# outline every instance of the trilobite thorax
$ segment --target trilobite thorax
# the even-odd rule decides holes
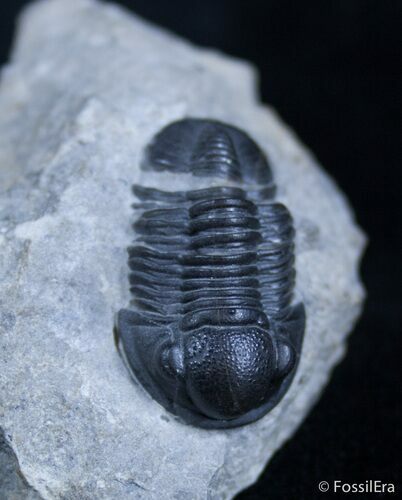
[[[138,216],[134,224],[135,244],[129,248],[130,283],[133,300],[129,309],[120,311],[117,328],[122,350],[130,367],[152,396],[165,407],[188,422],[208,428],[232,427],[256,420],[275,406],[289,386],[299,357],[304,327],[304,310],[302,305],[292,306],[292,297],[295,279],[294,264],[294,230],[290,214],[284,205],[273,201],[275,193],[271,170],[264,154],[248,136],[237,128],[211,120],[185,119],[165,127],[147,147],[142,169],[153,172],[163,171],[207,179],[210,184],[207,188],[176,191],[137,185],[133,188]]]

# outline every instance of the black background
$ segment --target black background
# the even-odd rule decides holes
[[[376,479],[394,483],[398,491],[402,491],[402,396],[401,357],[402,353],[401,262],[401,223],[402,57],[402,0],[285,0],[243,1],[227,0],[179,1],[134,0],[116,2],[125,5],[144,17],[172,30],[198,44],[218,48],[226,53],[252,61],[260,71],[262,99],[275,107],[287,123],[292,126],[346,193],[355,209],[358,222],[370,236],[370,242],[362,266],[362,274],[368,293],[365,312],[350,340],[347,357],[336,369],[325,393],[296,434],[275,456],[258,482],[237,497],[242,500],[266,498],[270,500],[329,498],[333,495],[319,493],[317,486],[320,480],[354,482]],[[2,1],[0,8],[0,56],[2,64],[7,59],[16,15],[25,1]]]

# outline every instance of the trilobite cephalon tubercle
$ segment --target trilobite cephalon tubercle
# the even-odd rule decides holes
[[[116,328],[119,349],[135,376],[159,403],[188,423],[206,428],[230,428],[255,421],[273,408],[288,389],[299,359],[305,323],[304,306],[291,304],[295,279],[294,262],[294,230],[290,213],[284,205],[274,202],[275,190],[271,171],[265,156],[252,139],[239,129],[216,121],[199,119],[185,119],[169,125],[156,135],[146,150],[142,169],[157,174],[162,171],[181,176],[205,178],[208,188],[170,191],[135,185],[137,219],[134,224],[135,244],[128,249],[132,298],[130,308],[119,311]]]

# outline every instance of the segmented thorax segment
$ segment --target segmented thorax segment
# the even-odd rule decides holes
[[[284,205],[261,203],[257,209],[257,204],[249,199],[245,191],[237,188],[214,188],[177,194],[176,198],[165,197],[163,192],[159,192],[159,199],[152,210],[145,210],[134,225],[139,245],[130,249],[130,280],[135,304],[142,310],[171,315],[177,314],[186,315],[181,320],[182,328],[197,324],[196,318],[202,318],[217,326],[227,326],[233,324],[239,309],[249,309],[255,311],[254,317],[249,313],[241,317],[240,325],[248,316],[253,323],[267,314],[275,319],[286,316],[291,301],[294,278],[293,263],[293,231],[290,216]],[[141,200],[148,201],[157,194],[154,190],[135,188],[135,192]],[[208,315],[200,313],[209,309]]]

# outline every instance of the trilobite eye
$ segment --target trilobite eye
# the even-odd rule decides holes
[[[260,326],[269,327],[269,323],[267,318],[264,314],[260,314],[257,319],[257,324]]]
[[[160,358],[160,364],[165,374],[170,377],[180,377],[184,376],[184,364],[183,357],[181,349],[177,346],[167,346],[162,350]]]
[[[296,359],[294,348],[287,342],[281,340],[278,344],[277,367],[276,378],[282,378],[288,374],[292,369],[295,363]]]

